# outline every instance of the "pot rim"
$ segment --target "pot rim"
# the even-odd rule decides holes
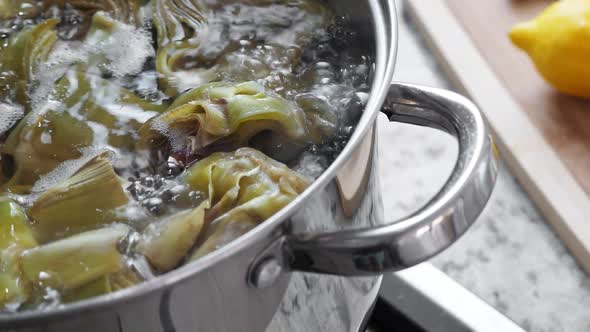
[[[346,146],[335,160],[319,178],[292,202],[250,231],[216,251],[203,257],[196,261],[183,266],[152,279],[119,291],[64,305],[45,311],[27,311],[12,313],[0,313],[0,326],[9,326],[13,327],[34,320],[54,320],[66,316],[98,309],[133,300],[159,290],[164,290],[187,279],[232,255],[262,238],[266,237],[281,223],[299,209],[312,194],[327,185],[336,175],[363,139],[374,124],[388,91],[393,75],[397,54],[398,32],[396,7],[394,1],[367,0],[371,10],[376,49],[374,76],[368,101],[362,116]]]

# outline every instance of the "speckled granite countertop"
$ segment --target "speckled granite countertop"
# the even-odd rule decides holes
[[[529,331],[549,332],[568,331],[590,331],[590,279],[577,265],[506,167],[502,167],[494,193],[486,209],[478,221],[459,242],[431,261],[436,266]],[[381,183],[383,187],[386,215],[390,218],[399,218],[421,206],[436,192],[450,172],[457,150],[452,139],[435,131],[399,124],[389,124],[384,117],[379,120]],[[409,22],[403,21],[400,28],[399,55],[395,78],[397,80],[453,89],[444,80],[428,50],[421,43]]]

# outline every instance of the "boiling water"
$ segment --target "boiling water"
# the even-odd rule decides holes
[[[49,8],[37,17],[20,17],[0,23],[1,38],[5,41],[20,29],[49,17],[60,17],[59,39],[47,58],[32,75],[37,84],[29,87],[30,113],[22,120],[25,111],[11,100],[0,101],[0,132],[5,137],[19,120],[32,122],[48,112],[67,112],[73,117],[86,122],[93,133],[93,145],[79,149],[80,157],[66,161],[41,177],[26,195],[10,195],[22,204],[30,206],[40,193],[68,178],[93,157],[108,151],[118,174],[127,181],[126,190],[133,202],[117,212],[140,232],[151,221],[178,211],[175,200],[181,195],[188,196],[196,204],[204,199],[201,193],[193,192],[175,179],[199,156],[172,155],[160,150],[156,156],[110,145],[109,137],[116,135],[138,137],[133,125],[142,124],[158,113],[143,110],[121,100],[118,88],[122,87],[156,106],[172,101],[161,89],[156,66],[156,33],[151,22],[151,9],[147,5],[141,10],[142,24],[121,23],[106,39],[83,38],[88,26],[87,17],[71,6]],[[202,15],[189,22],[199,32],[192,42],[199,46],[185,54],[180,68],[175,71],[173,85],[182,91],[209,80],[239,81],[254,80],[269,91],[294,103],[304,100],[319,100],[338,117],[335,135],[321,144],[309,144],[296,157],[283,160],[294,170],[312,179],[317,178],[343,149],[361,113],[367,99],[371,60],[356,52],[357,35],[348,26],[346,18],[333,17],[326,22],[324,15],[309,15],[299,7],[287,4],[267,5],[270,1],[221,1],[227,5],[217,5],[217,1],[202,1]],[[83,104],[67,105],[53,90],[61,76],[68,79],[68,93],[72,93],[83,84],[88,84],[92,100],[118,122],[117,130],[87,119],[82,113]],[[58,292],[48,289],[40,307],[49,308],[59,305]],[[72,69],[81,63],[87,64],[88,82],[80,82]],[[184,138],[162,127],[171,141],[171,150],[178,150]],[[145,263],[131,258],[129,262],[148,279],[152,273]],[[169,0],[181,8],[197,8],[190,0]],[[178,25],[175,33],[182,35],[187,26]],[[280,150],[286,148],[276,144],[272,149]],[[130,244],[134,243],[134,234],[127,239]]]

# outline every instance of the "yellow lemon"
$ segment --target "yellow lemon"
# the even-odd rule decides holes
[[[551,5],[537,17],[533,20],[516,25],[510,32],[510,38],[514,44],[529,54],[536,67],[543,77],[558,90],[564,93],[581,97],[590,98],[590,0],[561,0]]]

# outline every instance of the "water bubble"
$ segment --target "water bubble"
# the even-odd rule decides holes
[[[164,185],[164,181],[162,177],[159,175],[155,175],[153,178],[153,185],[154,189],[158,190],[159,189]]]
[[[22,106],[14,104],[0,103],[0,135],[2,135],[14,126],[19,120],[23,118],[24,114],[24,109]]]
[[[68,160],[60,164],[50,172],[41,176],[39,180],[35,182],[30,192],[37,193],[43,192],[70,177],[84,165],[97,156],[109,152],[105,149],[84,148],[80,150],[81,154],[80,158]]]
[[[169,178],[174,177],[180,174],[184,169],[184,165],[173,157],[169,157],[166,162],[164,168],[164,175]]]
[[[140,182],[142,186],[152,187],[154,184],[154,180],[151,176],[148,176],[141,178]]]
[[[187,187],[186,185],[176,185],[168,190],[168,192],[172,195],[178,195],[186,191]]]
[[[164,203],[162,199],[158,197],[153,197],[151,198],[145,199],[142,203],[151,213],[158,214],[161,210]]]

